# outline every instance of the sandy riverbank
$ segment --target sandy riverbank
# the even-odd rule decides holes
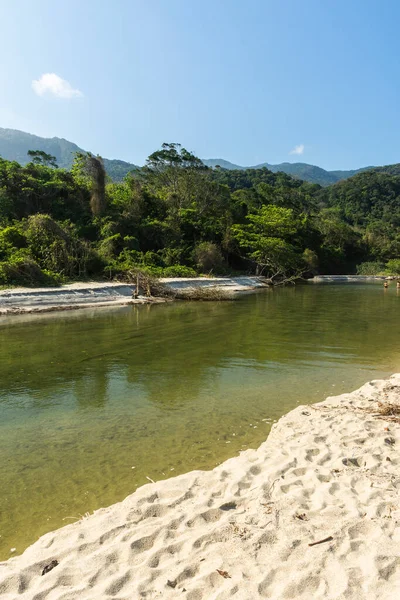
[[[400,373],[387,380],[374,381],[351,393],[329,399],[313,406],[300,406],[280,419],[259,449],[246,451],[208,472],[195,471],[175,478],[143,486],[122,502],[96,512],[71,525],[45,535],[21,555],[0,564],[0,596],[6,600],[18,598],[37,600],[73,600],[183,598],[188,600],[237,599],[253,600],[257,598],[309,600],[313,599],[394,600],[400,597],[400,424],[377,416],[378,401],[400,404]],[[60,563],[45,575],[40,574],[53,561]]]
[[[12,288],[0,291],[0,316],[4,315],[57,311],[84,308],[92,308],[98,306],[121,306],[131,304],[156,303],[165,301],[161,298],[149,298],[143,295],[134,300],[131,295],[136,286],[124,283],[87,282],[83,283],[77,283],[51,288]],[[220,277],[216,278],[182,278],[178,279],[166,278],[161,280],[164,284],[174,290],[190,290],[196,288],[220,288],[229,293],[236,293],[252,291],[265,285],[261,278],[253,277]]]

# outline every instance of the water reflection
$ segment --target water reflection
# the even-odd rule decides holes
[[[110,312],[101,312],[49,320],[43,319],[21,324],[11,323],[0,328],[1,364],[0,394],[3,402],[12,394],[29,393],[36,406],[49,407],[48,399],[71,385],[78,403],[83,406],[103,407],[107,400],[108,380],[117,373],[130,383],[146,389],[148,401],[164,406],[185,403],[189,390],[192,397],[208,382],[212,387],[212,370],[220,365],[225,367],[238,361],[250,368],[297,362],[309,364],[330,359],[334,362],[357,359],[367,362],[377,354],[386,355],[392,351],[396,333],[392,311],[398,308],[395,295],[384,297],[370,286],[363,290],[342,286],[312,287],[304,286],[245,298],[236,303],[186,303],[163,306],[130,307]],[[377,337],[383,329],[386,335],[380,337],[377,349]]]

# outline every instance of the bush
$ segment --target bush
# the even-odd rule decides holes
[[[113,259],[120,254],[123,247],[122,236],[118,233],[104,239],[99,243],[98,248],[98,252],[100,256],[106,259]]]
[[[17,228],[13,226],[10,226],[0,230],[0,260],[8,260],[10,257],[21,249],[27,247],[27,239]]]
[[[19,258],[5,263],[5,262],[0,263],[0,285],[18,285],[23,286],[46,285],[59,285],[60,281],[56,274],[41,269],[35,261],[25,257],[26,258]]]
[[[84,276],[93,271],[94,265],[99,264],[98,256],[93,251],[88,243],[78,238],[76,231],[70,223],[57,224],[49,215],[37,214],[29,217],[27,221],[26,234],[28,242],[30,255],[37,263],[41,269],[56,273],[68,278]]]
[[[128,235],[123,238],[124,247],[128,250],[133,250],[138,251],[139,249],[139,244],[137,238],[133,236],[128,236]]]
[[[390,275],[400,275],[400,259],[392,259],[387,262],[386,267],[386,273]]]
[[[6,227],[0,231],[0,245],[3,243],[19,249],[19,248],[23,248],[27,246],[27,241],[26,236],[21,233],[17,227],[13,226],[8,226],[10,227]]]
[[[189,267],[181,265],[173,265],[162,269],[162,277],[185,277],[189,278],[198,276],[195,270]]]
[[[186,262],[186,258],[190,258],[190,251],[189,253],[182,248],[178,247],[179,248],[169,248],[167,247],[160,251],[160,254],[164,263],[168,267],[177,265],[181,265]],[[189,254],[189,257],[184,255]]]
[[[379,275],[383,273],[385,269],[385,264],[378,262],[364,262],[357,266],[357,275],[369,275],[374,276]]]

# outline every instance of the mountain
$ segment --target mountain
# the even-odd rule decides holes
[[[0,157],[9,160],[16,161],[22,165],[24,165],[29,162],[29,158],[27,154],[28,150],[41,150],[56,157],[58,167],[67,169],[71,168],[75,152],[86,152],[74,143],[64,139],[56,137],[52,138],[45,138],[17,130],[0,128]],[[138,168],[136,165],[120,160],[108,159],[104,159],[104,163],[107,174],[115,181],[121,181],[129,172]]]
[[[202,159],[202,161],[205,165],[209,167],[214,168],[218,166],[224,169],[229,170],[245,170],[248,168],[255,168],[253,167],[243,167],[232,163],[223,159]]]
[[[357,170],[341,171],[328,171],[317,166],[304,163],[288,163],[288,162],[277,164],[262,163],[254,166],[247,167],[239,166],[223,159],[203,159],[203,163],[208,166],[214,168],[217,166],[229,170],[241,170],[266,168],[273,172],[284,172],[293,177],[307,181],[311,183],[316,183],[324,187],[335,183],[341,180],[346,179],[354,175],[363,171],[374,169],[374,167],[365,167]],[[379,167],[382,169],[386,169],[386,167]]]
[[[41,150],[56,157],[58,166],[67,169],[71,167],[75,152],[86,152],[73,143],[65,139],[56,137],[52,138],[45,138],[17,130],[0,128],[0,156],[8,160],[14,160],[23,165],[29,162],[28,150]],[[202,159],[206,166],[214,168],[218,166],[227,170],[241,170],[266,168],[274,173],[283,172],[295,178],[326,187],[365,171],[375,170],[394,175],[400,174],[400,164],[390,165],[379,167],[366,167],[355,170],[339,171],[327,171],[317,166],[304,163],[290,163],[286,162],[278,164],[263,163],[249,167],[237,165],[223,159]],[[106,171],[113,181],[122,181],[127,174],[140,167],[133,164],[120,160],[104,158],[104,163]]]

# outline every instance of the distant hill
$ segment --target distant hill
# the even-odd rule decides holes
[[[400,163],[389,165],[375,168],[374,171],[391,175],[398,176],[400,175]]]
[[[56,157],[58,166],[61,168],[70,169],[76,152],[85,152],[78,145],[62,138],[45,138],[17,130],[0,128],[0,156],[8,160],[14,160],[23,165],[29,163],[28,150],[41,150]],[[138,168],[136,165],[120,160],[108,159],[104,159],[104,163],[107,174],[115,181],[121,181],[129,172]]]
[[[0,156],[8,160],[14,160],[25,166],[29,161],[28,150],[41,150],[56,157],[58,166],[67,169],[71,167],[75,152],[85,152],[74,143],[62,138],[45,138],[17,130],[0,128]],[[206,166],[214,168],[218,166],[227,170],[241,170],[266,168],[274,173],[283,172],[295,178],[326,187],[365,171],[375,170],[393,175],[400,175],[400,164],[389,165],[380,167],[369,166],[355,170],[341,171],[328,171],[317,166],[304,163],[291,163],[287,162],[278,164],[263,163],[248,167],[237,165],[223,159],[202,159]],[[115,181],[121,181],[131,171],[140,167],[122,160],[103,158],[107,174]]]
[[[340,208],[341,213],[350,225],[361,226],[379,224],[379,226],[371,229],[371,235],[376,240],[381,235],[380,247],[382,251],[387,241],[385,237],[392,231],[394,240],[397,246],[393,246],[397,254],[400,244],[400,238],[397,240],[398,224],[400,218],[400,163],[366,171],[319,190],[316,195],[323,206]]]
[[[291,163],[287,162],[278,164],[263,163],[248,167],[239,166],[223,159],[203,159],[203,163],[208,166],[214,168],[219,165],[222,169],[233,170],[241,170],[266,168],[273,172],[283,172],[293,177],[307,181],[311,183],[315,183],[325,187],[364,171],[374,169],[374,167],[365,167],[357,170],[341,171],[328,171],[317,166],[304,163]],[[387,167],[380,167],[380,169],[387,169]]]

